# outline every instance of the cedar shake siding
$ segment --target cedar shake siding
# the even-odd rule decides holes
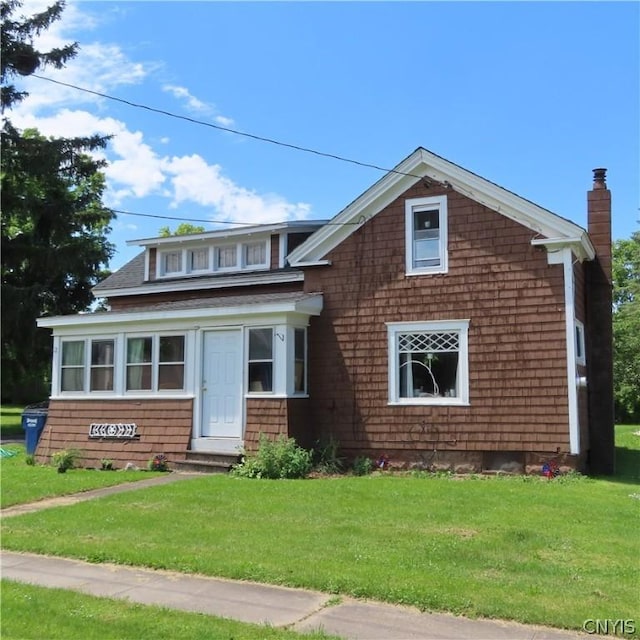
[[[294,438],[299,445],[309,448],[313,446],[313,433],[309,423],[308,412],[308,398],[255,398],[247,397],[246,402],[246,425],[244,441],[246,451],[256,451],[260,433],[272,438],[282,435]]]
[[[311,409],[316,434],[333,434],[348,455],[385,452],[390,458],[419,464],[436,451],[453,461],[465,462],[477,470],[482,464],[483,452],[513,452],[511,459],[533,465],[569,448],[563,265],[548,265],[546,250],[530,246],[536,233],[450,189],[426,187],[419,182],[326,255],[332,265],[305,269],[305,290],[323,292],[324,306],[321,316],[312,319],[309,334]],[[387,331],[385,323],[469,319],[469,406],[389,406]],[[405,199],[440,195],[448,197],[448,274],[405,276]],[[524,460],[516,452],[533,452]],[[485,460],[497,457],[486,453]]]
[[[193,403],[191,399],[165,399],[125,400],[92,399],[88,400],[50,400],[47,421],[39,442],[36,457],[39,463],[48,463],[53,452],[74,447],[81,452],[80,466],[100,468],[102,458],[112,459],[116,469],[123,469],[128,462],[145,469],[149,460],[156,454],[166,454],[170,465],[175,461],[184,460],[191,436]],[[125,440],[104,438],[89,438],[89,428],[92,423],[108,424],[133,423],[137,425],[138,438]]]

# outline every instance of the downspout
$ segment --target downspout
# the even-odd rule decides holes
[[[548,253],[548,264],[563,264],[565,323],[567,391],[569,428],[570,453],[577,456],[580,452],[580,430],[578,406],[578,378],[576,358],[575,323],[575,292],[573,266],[573,254],[571,248],[564,247],[558,250]]]

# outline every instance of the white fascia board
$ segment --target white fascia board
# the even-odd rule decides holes
[[[202,280],[203,276],[194,276],[178,282],[168,281],[161,285],[159,280],[154,280],[152,285],[144,285],[136,287],[98,290],[97,294],[101,298],[108,298],[138,295],[144,295],[152,293],[167,293],[194,290],[203,290],[226,288],[232,286],[247,286],[267,284],[274,284],[304,281],[304,272],[285,272],[262,276],[256,279],[255,274],[248,275],[236,274],[225,277],[216,276],[214,282],[208,282],[203,286]]]
[[[57,330],[83,330],[90,327],[110,328],[115,329],[126,325],[147,324],[191,322],[203,320],[219,320],[244,319],[257,316],[271,316],[279,314],[296,314],[302,316],[319,315],[323,306],[322,293],[296,301],[273,302],[251,305],[239,305],[226,307],[204,308],[165,311],[109,312],[37,318],[37,326]]]
[[[207,241],[219,239],[234,238],[241,236],[253,237],[262,235],[266,236],[277,231],[289,230],[296,232],[312,231],[320,225],[326,224],[327,220],[299,220],[266,225],[257,225],[238,227],[195,234],[188,234],[176,236],[156,237],[130,240],[125,243],[129,246],[140,246],[144,247],[151,246],[174,245],[178,246],[187,243],[200,243]]]
[[[320,260],[358,228],[354,222],[361,220],[365,222],[389,204],[420,179],[427,178],[446,185],[463,195],[546,237],[577,238],[587,234],[581,227],[515,194],[424,149],[418,149],[365,192],[332,220],[332,224],[319,230],[289,255],[290,265],[295,266]],[[583,243],[588,255],[590,240]]]
[[[327,253],[337,246],[368,220],[387,206],[419,180],[420,176],[409,176],[396,173],[389,173],[376,183],[331,220],[331,224],[321,228],[313,234],[291,253],[288,257],[290,266],[294,267],[322,262]],[[401,171],[398,167],[395,171]]]

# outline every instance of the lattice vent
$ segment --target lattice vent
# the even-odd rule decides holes
[[[459,351],[459,334],[456,332],[428,332],[424,333],[400,334],[398,337],[398,348],[399,352],[409,353],[432,352],[455,352]]]

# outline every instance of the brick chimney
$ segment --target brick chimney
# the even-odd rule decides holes
[[[606,185],[606,168],[593,169],[594,178],[592,190],[588,192],[588,232],[596,252],[595,260],[586,263],[586,307],[587,323],[586,338],[587,346],[589,426],[589,471],[593,474],[612,474],[614,470],[615,454],[614,435],[612,310],[612,248],[611,225],[611,194]]]

